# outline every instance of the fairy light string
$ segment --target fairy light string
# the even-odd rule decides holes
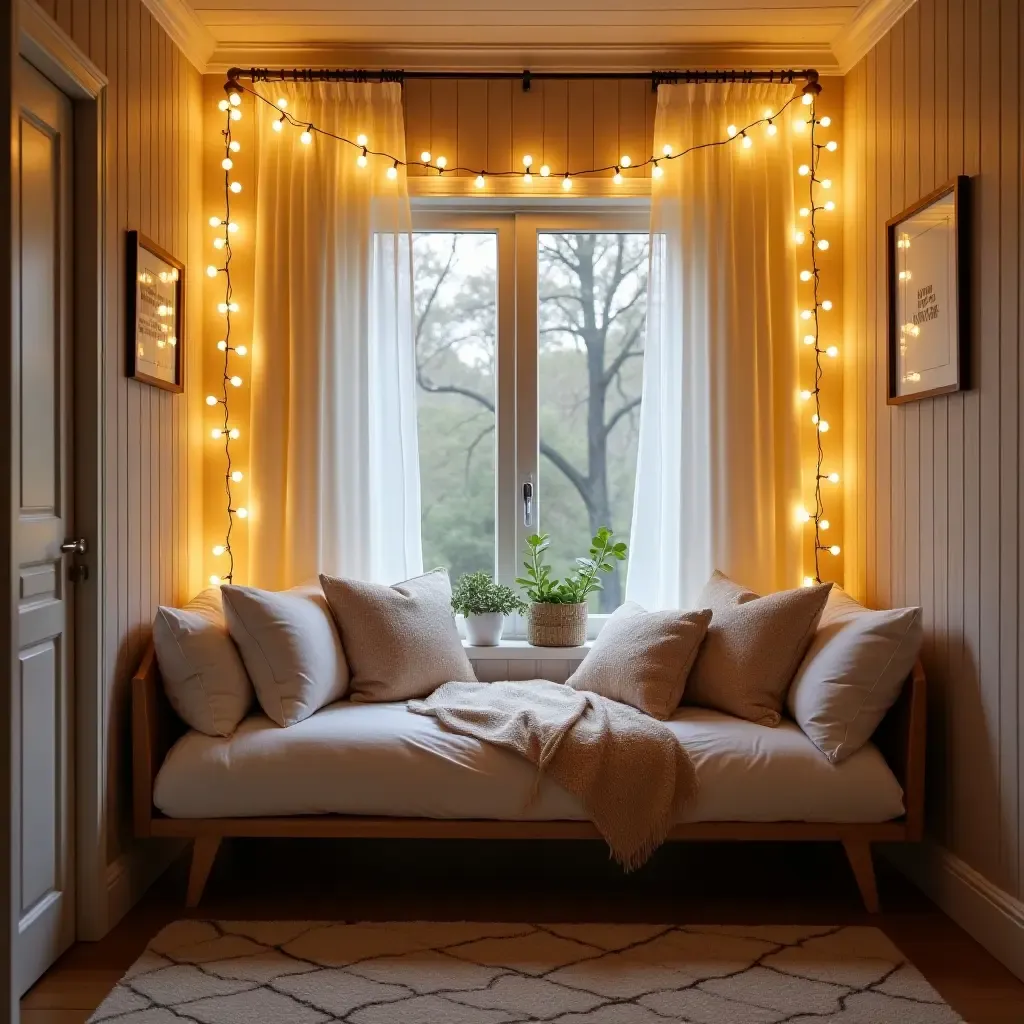
[[[386,162],[386,178],[396,180],[400,168],[414,166],[448,176],[461,174],[473,177],[476,189],[483,190],[488,178],[517,179],[530,186],[537,172],[541,178],[559,177],[563,191],[570,192],[575,178],[610,174],[614,185],[622,184],[625,171],[636,177],[650,167],[652,179],[663,177],[663,166],[697,151],[735,144],[746,150],[753,146],[752,131],[763,125],[768,136],[777,135],[777,121],[793,103],[809,105],[809,119],[793,122],[797,132],[810,125],[810,163],[800,166],[799,173],[808,177],[809,207],[799,212],[809,217],[811,270],[800,272],[801,281],[813,282],[813,308],[801,314],[809,329],[803,340],[814,348],[814,388],[800,393],[803,400],[813,399],[812,423],[816,432],[814,513],[800,509],[801,522],[814,521],[814,577],[804,577],[807,585],[821,581],[820,554],[840,555],[840,545],[822,543],[822,534],[831,527],[825,516],[822,482],[839,483],[839,473],[824,473],[825,454],[822,436],[830,427],[822,417],[821,388],[824,371],[823,357],[838,357],[836,345],[821,346],[821,314],[833,308],[830,300],[821,298],[819,253],[829,248],[829,241],[818,236],[818,214],[835,209],[831,199],[820,203],[818,189],[830,189],[831,181],[818,175],[823,152],[835,151],[837,143],[818,144],[818,128],[830,125],[830,118],[817,118],[816,99],[822,88],[816,80],[808,81],[803,90],[786,101],[778,111],[770,111],[741,128],[729,124],[725,138],[699,143],[678,151],[666,144],[661,152],[636,163],[624,152],[616,163],[554,173],[546,162],[536,169],[532,155],[522,157],[523,170],[491,170],[460,165],[449,166],[446,157],[423,150],[419,160],[407,160],[385,151],[373,149],[363,133],[353,139],[322,128],[289,111],[285,99],[272,100],[232,77],[225,86],[228,98],[218,104],[225,115],[224,140],[224,218],[211,217],[210,225],[224,229],[213,244],[224,251],[224,265],[207,268],[211,278],[224,273],[224,298],[217,308],[224,318],[224,337],[217,345],[223,353],[221,396],[207,396],[207,404],[222,406],[223,424],[212,431],[215,439],[223,439],[225,456],[225,487],[227,526],[223,544],[214,546],[213,555],[227,558],[227,572],[210,576],[211,584],[231,583],[235,573],[231,540],[236,518],[246,519],[247,509],[234,507],[232,487],[243,475],[233,468],[231,442],[239,438],[239,430],[231,425],[228,388],[242,385],[241,378],[232,373],[232,357],[245,355],[246,347],[231,345],[231,315],[239,309],[233,298],[231,271],[232,250],[231,237],[237,226],[231,222],[231,195],[241,191],[241,184],[232,178],[233,155],[241,147],[232,137],[232,122],[241,118],[239,107],[244,92],[274,111],[273,130],[281,133],[285,127],[300,129],[300,143],[310,146],[316,136],[332,139],[355,149],[357,167],[367,168],[371,159]],[[793,229],[796,242],[806,241],[801,230]]]

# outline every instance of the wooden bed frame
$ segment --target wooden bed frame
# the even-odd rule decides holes
[[[449,839],[597,839],[600,835],[590,822],[542,821],[456,820],[332,815],[256,818],[184,819],[166,817],[153,806],[153,789],[157,773],[172,745],[186,729],[166,699],[152,644],[132,680],[133,785],[134,829],[138,837],[192,838],[194,842],[185,904],[190,907],[198,905],[222,840],[227,837],[316,837]],[[878,824],[717,822],[679,824],[670,832],[669,840],[841,841],[867,910],[877,913],[879,903],[871,850],[872,842],[919,841],[923,830],[926,709],[925,675],[918,661],[898,700],[873,738],[904,791],[905,816]]]

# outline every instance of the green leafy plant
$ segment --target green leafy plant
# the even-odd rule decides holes
[[[550,546],[549,534],[533,535],[527,538],[528,560],[524,562],[526,576],[515,579],[533,603],[545,603],[564,604],[585,602],[592,593],[604,589],[598,574],[614,572],[615,562],[626,559],[627,547],[626,542],[613,542],[613,531],[607,527],[601,527],[593,538],[588,557],[576,558],[576,567],[571,574],[560,580],[551,576],[551,566],[544,561],[543,554]]]
[[[490,574],[484,571],[479,571],[463,575],[458,581],[453,590],[451,603],[454,611],[466,615],[499,613],[506,615],[516,612],[525,612],[527,605],[511,587],[494,582]]]

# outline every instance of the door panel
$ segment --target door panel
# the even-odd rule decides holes
[[[21,58],[16,69],[17,149],[14,155],[15,215],[14,292],[17,304],[14,362],[17,477],[20,482],[15,541],[19,578],[18,631],[19,665],[13,718],[16,820],[14,840],[16,887],[20,902],[16,956],[16,982],[23,993],[72,941],[74,934],[71,707],[72,703],[72,592],[60,546],[74,528],[70,504],[70,379],[71,363],[70,302],[72,109],[67,97]]]

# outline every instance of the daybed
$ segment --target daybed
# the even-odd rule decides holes
[[[533,803],[527,800],[535,781],[535,768],[511,753],[444,730],[434,719],[408,713],[403,704],[356,704],[343,700],[284,730],[257,713],[246,720],[230,738],[211,737],[187,730],[166,700],[152,646],[132,682],[135,834],[195,839],[187,895],[188,906],[197,905],[223,837],[241,836],[523,839],[598,837],[576,800],[552,782],[543,782]],[[684,706],[667,723],[695,760],[701,790],[685,819],[671,832],[671,840],[841,840],[867,909],[877,911],[878,899],[870,848],[871,842],[919,840],[922,832],[925,722],[925,678],[919,662],[872,741],[841,764],[831,765],[793,722],[770,730],[714,711]]]

